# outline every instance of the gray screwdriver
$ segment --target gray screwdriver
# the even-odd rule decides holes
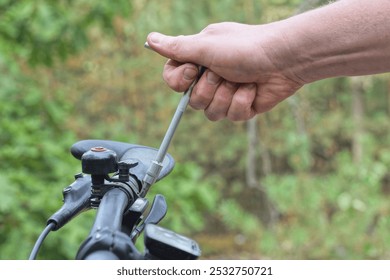
[[[190,86],[184,93],[180,100],[172,119],[168,128],[161,143],[155,160],[151,162],[151,164],[146,173],[143,179],[142,184],[142,188],[140,194],[141,197],[144,197],[148,191],[151,185],[154,184],[159,175],[161,170],[163,166],[163,161],[165,157],[169,146],[174,134],[187,107],[189,103],[190,97],[193,89],[195,85],[205,70],[205,67],[200,67],[199,72],[197,77]],[[152,50],[148,44],[149,43],[145,43],[145,47]]]

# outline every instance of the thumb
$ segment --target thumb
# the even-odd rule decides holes
[[[179,62],[184,63],[190,62],[199,65],[204,65],[202,57],[202,53],[199,42],[195,38],[196,35],[180,36],[169,36],[161,34],[162,33],[153,32],[148,35],[147,40],[148,43],[151,48],[158,53],[163,56]]]

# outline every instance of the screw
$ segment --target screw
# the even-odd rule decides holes
[[[91,148],[91,151],[96,152],[102,152],[107,151],[107,149],[103,147],[95,147]]]

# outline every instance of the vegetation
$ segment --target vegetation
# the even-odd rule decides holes
[[[190,236],[199,241],[205,258],[338,259],[390,259],[390,144],[390,75],[383,74],[369,77],[328,79],[306,86],[296,95],[273,110],[254,119],[256,146],[247,144],[252,131],[248,123],[210,122],[199,112],[188,108],[169,151],[178,162],[172,174],[154,186],[151,193],[163,193],[167,198],[169,210],[163,225]],[[65,1],[0,0],[0,15],[0,259],[26,259],[47,218],[61,206],[61,190],[73,181],[73,177],[80,169],[80,163],[70,155],[69,148],[77,140],[92,138],[108,139],[158,147],[181,95],[171,93],[160,77],[164,59],[142,47],[148,33],[155,30],[169,34],[189,34],[200,30],[210,23],[222,21],[236,21],[250,23],[266,23],[295,14],[323,2],[306,0],[178,1],[171,0],[107,1]],[[72,259],[89,231],[94,215],[92,210],[77,217],[61,230],[48,236],[39,257],[49,259]],[[247,149],[255,157],[255,187],[248,179]],[[272,206],[276,215],[264,220],[265,202]]]

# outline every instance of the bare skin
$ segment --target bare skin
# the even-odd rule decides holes
[[[215,121],[225,118],[235,121],[248,120],[256,115],[270,110],[279,103],[293,94],[304,85],[315,81],[331,77],[376,74],[390,71],[390,0],[341,0],[332,4],[277,22],[261,25],[250,25],[228,22],[209,25],[198,34],[183,36],[168,36],[154,32],[148,35],[147,41],[152,49],[169,59],[163,69],[163,76],[169,87],[176,91],[185,91],[198,74],[197,64],[208,68],[195,87],[191,97],[190,104],[194,109],[203,110],[210,120]]]

